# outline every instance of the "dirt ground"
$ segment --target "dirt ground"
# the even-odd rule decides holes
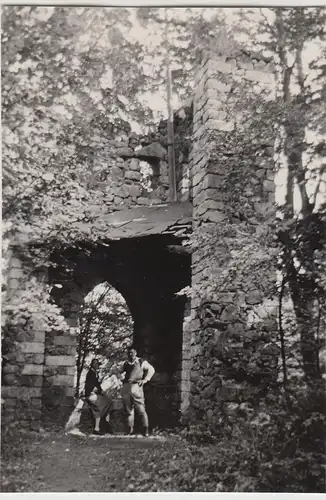
[[[167,491],[169,486],[156,485],[153,480],[156,476],[155,471],[164,470],[164,464],[166,460],[170,462],[175,450],[180,444],[176,437],[167,438],[155,437],[146,438],[142,437],[137,438],[65,435],[64,433],[39,433],[33,432],[23,436],[5,437],[2,443],[2,479],[1,492],[110,492],[133,491]]]

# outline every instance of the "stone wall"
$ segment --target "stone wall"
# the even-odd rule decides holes
[[[93,159],[94,177],[91,181],[92,189],[103,191],[106,205],[110,211],[120,210],[138,205],[151,205],[166,202],[168,198],[168,183],[166,158],[167,152],[165,148],[155,141],[143,149],[138,140],[132,136],[128,137],[123,137],[119,140],[99,138],[99,144]],[[145,161],[153,170],[153,176],[146,175],[143,168]]]
[[[43,376],[44,372],[44,353],[45,331],[40,327],[36,313],[31,324],[25,325],[26,319],[22,318],[10,331],[10,335],[6,335],[2,343],[2,385],[1,396],[3,401],[2,412],[2,422],[5,426],[6,423],[19,420],[23,426],[39,427],[38,421],[41,417]],[[13,247],[9,260],[8,273],[6,282],[8,301],[13,305],[18,305],[21,298],[20,293],[24,282],[33,271],[29,265]]]
[[[110,212],[136,206],[160,204],[169,200],[169,178],[167,158],[168,143],[167,136],[167,121],[160,121],[156,131],[146,135],[122,134],[118,137],[105,137],[99,136],[92,139],[92,153],[88,159],[90,167],[90,174],[85,181],[90,189],[103,190],[105,202]],[[176,149],[176,170],[178,201],[185,201],[189,199],[189,155],[192,120],[192,106],[188,105],[175,112],[175,122],[174,126]]]
[[[241,231],[254,237],[264,230],[264,225],[274,211],[274,179],[272,155],[273,143],[263,146],[264,152],[260,157],[256,155],[257,144],[253,144],[252,161],[240,182],[237,200],[233,200],[228,187],[233,174],[239,171],[239,152],[235,152],[235,119],[240,118],[232,113],[232,103],[235,89],[243,87],[240,91],[244,92],[247,83],[258,91],[267,91],[268,99],[273,99],[274,81],[272,70],[265,61],[249,59],[238,53],[228,59],[209,56],[203,63],[198,73],[195,85],[193,139],[191,166],[194,232],[199,231],[205,237],[192,255],[192,290],[201,289],[200,294],[192,297],[190,318],[186,318],[184,329],[182,384],[182,411],[188,418],[197,420],[218,418],[216,410],[225,401],[232,401],[238,397],[240,385],[226,378],[217,355],[227,339],[232,337],[240,355],[253,330],[249,320],[252,310],[265,304],[264,311],[266,317],[273,310],[273,306],[250,278],[235,275],[234,281],[210,295],[206,279],[218,280],[227,267],[232,265],[232,259],[241,252],[235,239],[233,249],[224,247],[223,239],[219,240],[214,236],[229,227],[231,231],[241,227]],[[275,282],[275,271],[271,267],[268,271],[270,281]],[[238,181],[234,175],[233,179],[234,185]]]
[[[80,307],[83,303],[87,291],[73,287],[73,290],[65,290],[64,300],[58,301],[66,321],[72,330],[65,332],[53,331],[47,333],[44,346],[44,366],[43,379],[42,402],[42,417],[45,422],[66,422],[73,406],[74,400],[74,388],[76,365],[76,353],[77,341],[74,329],[78,328],[78,314]]]

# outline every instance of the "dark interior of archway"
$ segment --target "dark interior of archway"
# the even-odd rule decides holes
[[[139,238],[132,238],[110,242],[92,247],[85,245],[77,250],[72,248],[53,255],[53,259],[59,266],[52,271],[52,281],[60,279],[68,285],[84,290],[84,295],[100,282],[107,281],[119,291],[125,299],[134,321],[134,343],[140,355],[152,362],[156,370],[156,374],[147,388],[147,405],[152,426],[167,427],[177,422],[180,405],[180,383],[182,347],[182,329],[185,306],[185,299],[174,294],[191,282],[191,262],[190,255],[171,250],[171,246],[180,245],[180,239],[167,235],[156,235]],[[73,271],[69,276],[64,277],[68,261]],[[65,293],[65,285],[61,290],[53,289],[58,298]]]

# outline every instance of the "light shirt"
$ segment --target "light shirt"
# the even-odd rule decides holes
[[[144,360],[139,364],[140,359],[138,357],[132,362],[126,361],[123,366],[123,371],[125,374],[124,382],[130,382],[130,381],[134,382],[142,380],[146,384],[153,376],[155,372],[154,368],[148,361]],[[147,374],[144,376],[145,372]]]

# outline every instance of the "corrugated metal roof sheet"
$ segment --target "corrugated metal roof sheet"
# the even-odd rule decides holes
[[[172,233],[174,225],[176,232],[182,224],[190,227],[192,219],[192,204],[188,202],[182,202],[180,203],[173,203],[151,206],[138,207],[117,211],[110,214],[104,214],[99,216],[92,225],[96,230],[96,225],[107,228],[105,239],[112,240],[127,238],[133,238],[157,234]],[[91,225],[82,223],[79,228],[87,232],[91,229]]]

